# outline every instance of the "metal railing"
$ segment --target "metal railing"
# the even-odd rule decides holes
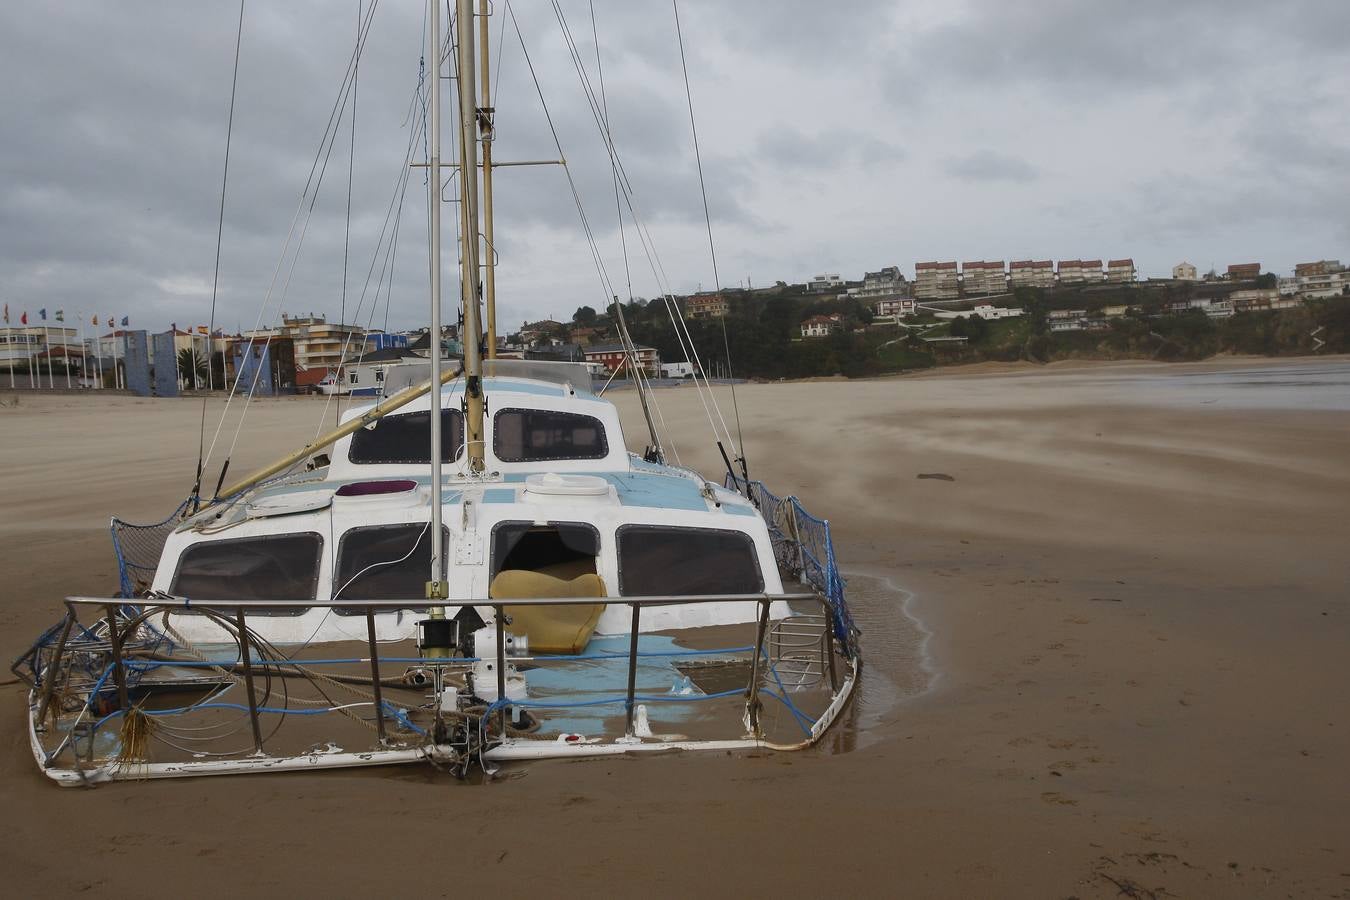
[[[376,625],[376,614],[425,606],[425,598],[352,601],[347,598],[297,604],[293,601],[246,600],[197,602],[185,597],[155,596],[132,608],[124,598],[73,596],[65,599],[66,613],[54,645],[38,643],[31,652],[37,655],[27,663],[38,705],[33,721],[34,733],[44,731],[75,628],[80,628],[79,651],[111,655],[110,662],[98,664],[104,673],[85,700],[85,707],[95,702],[110,666],[118,709],[125,713],[131,710],[131,674],[145,665],[144,659],[127,660],[127,644],[152,617],[162,613],[203,613],[238,630],[239,660],[218,664],[238,671],[244,683],[255,755],[265,756],[256,683],[258,672],[274,666],[303,664],[304,659],[255,660],[250,643],[249,614],[279,609],[331,609],[338,606],[364,611],[369,669],[375,709],[375,728],[381,749],[388,745],[388,714],[381,690],[381,658]],[[530,708],[531,702],[509,700],[506,683],[509,657],[505,645],[507,607],[536,607],[590,605],[629,606],[632,612],[625,696],[625,738],[635,739],[634,719],[637,702],[638,639],[643,608],[733,602],[758,604],[759,608],[748,683],[745,689],[745,719],[752,737],[762,739],[760,685],[764,675],[771,606],[774,602],[812,602],[820,606],[823,636],[833,634],[833,608],[827,596],[813,592],[587,598],[565,597],[509,599],[463,599],[455,602],[465,607],[492,608],[496,625],[495,667],[497,698],[483,715],[498,714],[498,734],[505,737],[511,707]],[[80,611],[98,610],[106,627],[106,638],[97,637],[80,623]],[[459,667],[479,658],[439,659],[424,656],[419,662],[426,666]],[[832,678],[833,709],[838,706],[838,684]],[[830,671],[833,676],[834,648],[829,647]],[[43,665],[44,647],[52,647]],[[12,667],[18,674],[24,657]],[[816,730],[804,728],[812,741]],[[770,659],[767,667],[778,677]],[[821,731],[829,725],[813,723]]]

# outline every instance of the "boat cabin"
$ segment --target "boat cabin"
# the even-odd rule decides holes
[[[750,502],[686,469],[649,463],[627,451],[616,408],[584,387],[537,378],[485,378],[485,473],[471,474],[464,450],[463,381],[450,382],[441,389],[443,531],[440,536],[451,590],[446,612],[453,617],[461,601],[546,596],[589,597],[782,593],[768,529]],[[430,568],[430,396],[421,398],[337,442],[327,468],[271,482],[186,520],[167,540],[152,588],[196,601],[265,600],[352,600],[348,607],[279,610],[255,627],[275,644],[365,637],[364,599],[409,599],[408,609],[376,615],[381,640],[413,637]],[[729,602],[651,608],[643,613],[643,632],[754,621],[755,604]],[[602,634],[627,634],[631,626],[629,608],[596,606],[573,627]],[[174,625],[191,640],[210,640],[219,630],[208,618],[185,615]],[[577,646],[564,635],[545,636],[531,623],[531,642],[539,649]],[[771,616],[787,615],[786,604],[776,603]],[[361,416],[369,407],[355,407],[347,418]]]

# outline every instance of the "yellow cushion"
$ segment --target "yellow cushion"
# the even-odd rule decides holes
[[[527,636],[531,650],[546,653],[573,654],[583,652],[605,607],[599,603],[555,606],[505,606],[505,611],[513,620],[509,630],[514,634]],[[592,571],[567,579],[545,572],[525,570],[503,570],[492,581],[489,592],[491,599],[521,599],[555,597],[595,598],[607,596],[603,579]]]

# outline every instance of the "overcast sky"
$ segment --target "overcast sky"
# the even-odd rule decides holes
[[[800,0],[682,1],[681,10],[722,285],[761,284],[899,265],[911,278],[916,260],[1133,257],[1143,274],[1163,274],[1184,258],[1203,269],[1252,260],[1283,273],[1299,261],[1350,257],[1350,8],[1344,0],[1133,0],[993,0],[823,3]],[[152,329],[207,322],[238,7],[229,2],[0,4],[0,301],[21,310],[130,316],[133,325]],[[229,330],[312,310],[336,320],[341,310],[351,111],[349,104],[294,267],[287,256],[266,309],[262,306],[356,39],[358,3],[247,0],[216,320]],[[670,2],[655,0],[594,0],[613,136],[673,290],[713,286]],[[422,41],[423,8],[416,0],[381,0],[359,68],[347,297],[347,321],[385,325],[387,295],[363,287],[403,162]],[[497,171],[498,286],[503,329],[605,301],[562,169],[544,167]],[[541,0],[512,3],[615,290],[626,294],[608,159],[551,6]],[[500,161],[557,157],[504,0],[497,0],[492,25]],[[427,321],[426,190],[416,169],[404,205],[387,318],[390,329]],[[563,0],[566,18],[595,79],[588,4]],[[659,292],[646,258],[632,255],[633,294]],[[456,291],[454,249],[446,254],[448,311]],[[457,207],[445,206],[448,238]]]

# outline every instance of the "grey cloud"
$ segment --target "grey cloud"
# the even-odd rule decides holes
[[[984,182],[999,181],[1020,183],[1033,181],[1039,178],[1039,169],[1021,158],[988,150],[982,150],[963,156],[950,158],[945,162],[944,167],[948,174],[959,179]]]

